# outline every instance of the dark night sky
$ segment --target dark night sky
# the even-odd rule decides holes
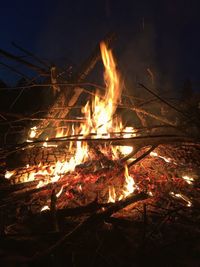
[[[149,66],[153,71],[161,83],[166,85],[179,84],[185,79],[189,77],[196,84],[200,83],[199,75],[200,43],[200,37],[199,33],[200,25],[200,18],[199,14],[200,6],[197,1],[172,0],[164,1],[139,1],[129,0],[119,1],[115,0],[87,1],[73,1],[61,0],[49,1],[39,0],[30,1],[25,0],[11,1],[1,1],[1,11],[0,22],[1,42],[0,47],[11,52],[18,53],[11,45],[11,41],[15,41],[24,47],[32,51],[43,58],[47,58],[51,61],[57,61],[62,58],[69,60],[78,65],[89,55],[91,51],[106,33],[113,29],[119,37],[114,45],[114,51],[119,63],[120,68],[126,79],[133,79],[147,75],[146,70]],[[14,79],[9,73],[0,67],[0,78],[7,81]]]

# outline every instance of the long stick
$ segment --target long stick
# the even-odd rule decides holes
[[[81,123],[87,121],[83,119],[73,119],[57,118],[45,117],[41,118],[31,117],[23,117],[16,120],[12,121],[6,121],[0,122],[0,125],[6,125],[12,123],[16,123],[22,121],[42,121],[46,120],[53,121],[58,121],[71,122],[75,123],[74,122],[80,123],[81,121]]]
[[[49,75],[46,70],[39,67],[27,61],[26,61],[23,59],[14,55],[13,55],[10,53],[1,49],[0,50],[0,55],[12,60],[13,60],[17,62],[19,62],[35,71],[40,73],[41,75],[45,76],[49,76]]]
[[[181,110],[177,108],[167,101],[161,97],[145,86],[143,84],[139,83],[139,85],[151,94],[157,98],[162,102],[166,104],[168,106],[184,116],[184,117],[188,118],[190,117]]]
[[[14,42],[12,42],[12,45],[21,51],[35,59],[38,63],[42,64],[44,67],[49,68],[50,66],[45,62],[39,58],[31,52],[26,49],[23,48]]]
[[[157,115],[151,113],[146,111],[147,110],[139,109],[141,108],[132,107],[131,109],[136,112],[144,114],[146,116],[148,116],[154,119],[162,122],[166,124],[167,125],[174,126],[174,128],[177,124],[174,122],[170,121],[167,119]]]
[[[0,66],[1,65],[7,68],[13,72],[21,76],[27,80],[28,81],[32,80],[27,76],[18,70],[13,67],[6,64],[2,62],[0,62]],[[7,88],[8,90],[10,89],[8,88]]]

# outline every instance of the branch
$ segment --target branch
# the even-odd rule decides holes
[[[13,55],[10,53],[1,49],[0,50],[0,55],[12,60],[13,60],[22,64],[37,72],[38,72],[44,76],[49,76],[49,75],[46,70],[39,67],[17,56]]]
[[[34,59],[39,63],[43,65],[44,67],[49,68],[49,65],[45,62],[39,58],[31,52],[25,49],[18,45],[14,42],[12,42],[12,45],[21,51],[30,56]]]
[[[157,146],[158,145],[155,145],[153,146],[147,151],[140,156],[135,160],[128,164],[128,168],[137,163],[143,159],[151,153]]]
[[[148,198],[148,195],[144,193],[140,193],[137,195],[133,195],[125,199],[110,205],[110,207],[109,207],[104,210],[94,214],[89,217],[83,222],[79,224],[72,231],[68,233],[60,239],[54,244],[46,250],[42,252],[36,254],[33,258],[27,260],[34,261],[43,258],[54,252],[61,247],[66,243],[69,241],[71,241],[82,234],[87,230],[96,227],[101,223],[108,218],[114,213],[115,213],[129,205]]]

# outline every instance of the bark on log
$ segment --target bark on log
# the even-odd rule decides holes
[[[71,154],[67,148],[57,147],[43,147],[45,148],[37,147],[33,147],[33,148],[22,151],[24,152],[18,151],[16,153],[12,154],[6,158],[6,168],[8,169],[12,169],[27,166],[25,165],[29,164],[29,166],[39,165],[37,164],[41,163],[44,165],[48,165],[55,162],[69,159],[69,158]]]

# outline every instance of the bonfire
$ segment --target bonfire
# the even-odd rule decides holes
[[[45,233],[65,233],[56,242],[41,252],[33,251],[29,259],[27,255],[25,261],[41,259],[57,251],[67,242],[75,239],[89,229],[105,223],[114,224],[123,217],[126,221],[142,223],[143,231],[142,245],[155,240],[157,231],[161,229],[163,225],[171,226],[172,221],[181,220],[179,216],[193,218],[197,215],[196,209],[199,204],[199,174],[200,146],[198,138],[191,131],[184,129],[185,125],[160,114],[156,114],[135,105],[133,97],[124,91],[124,81],[118,70],[116,61],[110,48],[110,39],[101,42],[97,53],[84,72],[79,74],[76,82],[64,82],[59,80],[55,66],[50,69],[51,82],[50,86],[53,90],[56,97],[45,118],[40,116],[25,118],[18,118],[17,122],[30,119],[32,124],[21,137],[20,142],[4,145],[1,149],[2,168],[1,199],[1,208],[4,219],[1,224],[2,233],[7,236],[15,234],[23,236],[27,232],[31,235]],[[185,120],[191,119],[190,124],[198,128],[198,120],[192,119],[178,108],[141,83],[141,88],[158,100],[158,106],[160,110],[165,107]],[[83,82],[88,72],[100,57],[104,68],[104,87],[98,86]],[[120,113],[123,108],[138,115],[141,120],[141,128],[126,123]],[[82,104],[79,115],[75,117],[70,117],[70,112],[78,102],[81,94],[89,94],[90,98]],[[79,221],[70,233],[65,223],[67,217],[74,217]],[[150,125],[146,124],[146,117],[153,119],[160,124]],[[64,91],[66,87],[70,88],[70,99],[66,98]],[[88,84],[93,90],[87,89]],[[4,116],[1,123],[5,124]],[[9,118],[15,115],[7,114]]]

